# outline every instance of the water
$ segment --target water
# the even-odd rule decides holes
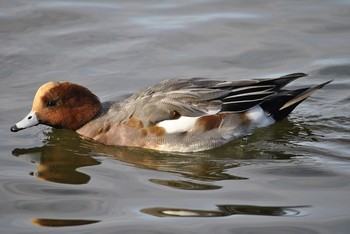
[[[345,0],[329,1],[207,1],[203,0],[181,1],[78,1],[2,0],[0,4],[0,110],[0,198],[0,233],[311,233],[348,233],[350,226],[350,113],[350,39],[350,2]],[[53,80],[67,80],[85,85],[103,99],[132,93],[151,84],[168,78],[200,76],[221,79],[259,78],[286,74],[291,72],[305,72],[311,75],[294,83],[296,87],[321,83],[330,79],[334,81],[305,102],[286,120],[265,129],[260,129],[249,136],[212,151],[186,154],[172,154],[119,147],[107,147],[81,139],[73,132],[42,127],[29,129],[15,134],[8,129],[29,112],[34,94],[42,83]]]

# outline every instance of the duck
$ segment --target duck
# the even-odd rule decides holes
[[[181,152],[194,152],[212,149],[223,145],[236,139],[246,136],[258,128],[266,127],[285,118],[302,102],[331,81],[308,87],[295,89],[286,89],[284,86],[297,79],[308,75],[304,73],[294,73],[274,78],[249,79],[236,81],[220,80],[201,78],[183,78],[166,80],[144,89],[122,100],[113,102],[103,102],[87,88],[75,83],[66,81],[60,82],[49,82],[42,85],[35,94],[31,111],[20,121],[11,127],[11,132],[17,132],[24,129],[41,124],[53,127],[71,130],[75,131],[84,138],[91,139],[105,145],[118,146],[137,147],[160,151]]]

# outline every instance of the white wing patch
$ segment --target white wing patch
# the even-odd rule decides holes
[[[162,127],[166,130],[167,133],[173,133],[191,131],[191,130],[195,124],[198,118],[202,117],[203,115],[202,116],[192,117],[185,116],[181,116],[180,118],[172,120],[165,120],[158,123],[157,126]],[[214,107],[208,107],[208,110],[205,115],[210,115],[216,114],[220,111],[219,110],[216,106]]]
[[[172,133],[181,132],[190,131],[194,125],[196,121],[199,117],[191,117],[181,116],[180,118],[173,120],[166,120],[162,121],[157,124],[159,127],[163,127],[166,131],[168,133]]]

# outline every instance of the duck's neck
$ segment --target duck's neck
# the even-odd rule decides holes
[[[71,91],[72,95],[67,95],[64,101],[66,106],[69,108],[61,112],[66,114],[63,122],[62,127],[67,129],[76,130],[82,127],[97,117],[101,113],[102,109],[102,105],[98,97],[91,92],[91,91],[84,87],[77,85],[68,83],[64,83],[61,85],[67,85],[69,90]]]
[[[98,99],[97,96],[95,100],[90,100],[90,103],[86,103],[85,105],[80,108],[79,112],[77,112],[75,120],[75,126],[71,127],[71,129],[76,130],[80,129],[81,128],[90,122],[97,118],[102,114],[103,110],[102,105]]]

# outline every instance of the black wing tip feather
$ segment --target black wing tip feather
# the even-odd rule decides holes
[[[308,76],[308,74],[299,72],[301,73],[293,73],[278,77],[279,78],[272,78],[258,79],[260,85],[274,85],[276,91],[279,90],[290,83],[297,79]]]
[[[308,74],[300,72],[298,73],[293,73],[282,76],[279,78],[292,78],[290,79],[294,78],[295,79],[308,76]]]

